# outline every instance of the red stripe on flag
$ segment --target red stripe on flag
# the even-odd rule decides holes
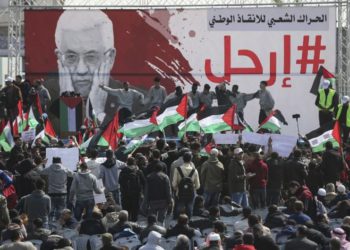
[[[182,98],[176,110],[179,114],[185,118],[187,118],[187,111],[188,111],[187,109],[188,97],[186,93]]]

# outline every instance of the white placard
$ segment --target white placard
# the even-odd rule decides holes
[[[47,166],[50,166],[52,163],[52,158],[55,157],[60,157],[64,166],[74,172],[77,168],[77,164],[79,163],[79,150],[76,146],[72,148],[46,148],[46,158],[48,159]]]
[[[32,128],[33,129],[26,130],[28,131],[24,131],[21,133],[21,137],[24,142],[30,142],[34,140],[36,135],[36,130]]]
[[[294,148],[296,145],[298,138],[299,137],[293,136],[289,136],[278,134],[271,134],[272,142],[272,149],[273,151],[278,153],[279,155],[283,157],[287,157],[292,153]]]
[[[106,198],[104,192],[101,193],[103,194],[96,194],[94,191],[94,196],[95,204],[101,203],[105,203],[106,202]],[[102,179],[98,179],[97,182],[97,186],[98,188],[103,190],[104,188],[103,182]]]
[[[225,134],[219,133],[214,134],[213,137],[216,145],[217,144],[236,144],[238,140],[239,134],[236,134],[230,131],[231,132],[226,132]]]
[[[248,143],[260,145],[264,146],[268,144],[268,139],[269,141],[270,134],[261,134],[250,132],[243,132],[242,135],[242,142],[244,143]]]
[[[293,151],[293,150],[296,145],[298,137],[294,136],[290,136],[279,134],[261,134],[249,132],[243,132],[243,136],[242,141],[244,143],[250,143],[259,145],[264,146],[267,150],[268,141],[271,136],[272,142],[272,151],[277,152],[280,156],[284,157],[288,157]]]

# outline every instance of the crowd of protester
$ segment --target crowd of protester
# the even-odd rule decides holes
[[[122,238],[132,239],[140,249],[164,249],[161,244],[168,244],[173,237],[178,237],[173,242],[172,249],[256,249],[260,250],[287,249],[350,249],[350,202],[348,192],[348,165],[350,154],[345,150],[345,158],[328,142],[323,154],[313,154],[306,145],[297,146],[289,158],[283,158],[271,150],[274,142],[270,140],[268,149],[262,150],[257,145],[236,143],[232,145],[217,145],[205,153],[196,137],[179,142],[159,139],[149,145],[144,145],[131,154],[125,153],[125,141],[120,141],[117,151],[90,148],[86,155],[82,155],[77,171],[73,172],[62,164],[63,155],[52,159],[52,164],[48,166],[45,154],[46,147],[66,147],[63,143],[54,139],[46,146],[40,138],[32,146],[22,142],[21,138],[15,137],[15,145],[9,154],[1,153],[0,175],[2,191],[0,220],[2,249],[36,249],[33,244],[40,244],[40,249],[113,249],[127,249],[128,241],[123,243]],[[105,194],[107,202],[95,205],[94,194]],[[96,185],[100,178],[104,187]],[[80,246],[82,239],[88,240]]]
[[[171,249],[184,250],[197,248],[206,250],[227,249],[243,250],[306,249],[344,250],[350,248],[350,201],[348,167],[350,160],[350,151],[346,148],[341,152],[330,143],[326,143],[324,152],[315,154],[307,144],[298,144],[288,158],[283,158],[271,150],[273,141],[269,141],[268,148],[261,148],[257,145],[234,142],[230,145],[214,145],[209,148],[202,145],[200,136],[195,134],[178,141],[159,139],[130,153],[126,147],[126,141],[120,139],[118,147],[115,151],[94,147],[89,147],[86,153],[81,153],[77,170],[73,171],[63,164],[66,155],[54,156],[50,165],[46,157],[46,147],[62,148],[78,146],[53,138],[48,143],[39,138],[32,144],[23,142],[19,136],[14,137],[15,144],[10,152],[0,152],[0,210],[1,249],[132,249],[151,250]],[[14,119],[17,115],[17,102],[22,99],[24,110],[28,110],[37,97],[44,113],[50,100],[49,93],[40,80],[31,85],[17,77],[15,81],[8,81],[0,94],[0,118]],[[262,98],[261,92],[249,94],[239,93],[237,84],[230,92],[223,83],[210,93],[210,85],[205,85],[202,93],[197,92],[198,85],[194,84],[189,95],[192,107],[197,108],[204,103],[210,108],[216,96],[219,105],[236,102],[239,116],[243,119],[243,109],[249,100],[260,97],[261,116],[274,107],[273,97]],[[149,92],[150,108],[159,105],[167,98],[164,88],[159,85],[160,79],[156,78],[154,87]],[[99,194],[105,195],[106,202],[96,203],[94,198]],[[173,95],[182,96],[182,88],[177,88]],[[264,93],[266,84],[262,81],[260,90]]]

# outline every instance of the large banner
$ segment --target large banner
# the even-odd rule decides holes
[[[147,92],[156,74],[160,75],[168,93],[172,92],[176,86],[181,86],[188,92],[195,81],[200,83],[199,91],[202,91],[204,84],[209,83],[213,92],[215,86],[224,81],[228,82],[227,88],[231,89],[233,84],[239,85],[239,91],[246,93],[253,93],[257,91],[261,80],[268,80],[268,88],[275,100],[275,108],[281,110],[290,124],[282,128],[282,133],[296,135],[296,125],[291,114],[300,113],[300,131],[305,133],[318,127],[318,112],[314,104],[315,96],[309,93],[314,76],[321,64],[334,74],[336,54],[336,18],[334,6],[289,8],[221,8],[199,9],[153,10],[26,10],[25,15],[25,71],[28,77],[32,79],[43,77],[53,98],[66,91],[79,91],[84,98],[89,98],[96,113],[103,112],[112,116],[117,108],[117,100],[101,90],[97,85],[104,84],[114,88],[121,88],[121,81],[128,81],[137,89]],[[252,127],[258,127],[259,103],[256,99],[247,104],[245,111],[245,118]]]

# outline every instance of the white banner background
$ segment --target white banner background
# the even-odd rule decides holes
[[[230,90],[233,84],[238,84],[241,92],[249,93],[256,92],[259,88],[259,81],[270,79],[270,52],[276,52],[276,59],[277,75],[275,83],[268,88],[275,100],[275,109],[281,110],[290,125],[282,127],[282,134],[297,135],[296,121],[292,119],[292,114],[298,113],[302,116],[299,121],[301,133],[306,133],[318,127],[318,111],[314,104],[316,97],[309,92],[315,76],[312,65],[307,65],[305,73],[301,73],[301,65],[296,63],[302,56],[302,51],[297,48],[303,45],[304,36],[309,36],[309,45],[314,46],[316,36],[321,36],[321,42],[326,48],[320,51],[320,59],[324,59],[323,66],[333,73],[335,72],[336,58],[336,19],[334,7],[327,8],[303,7],[303,13],[311,13],[329,11],[327,18],[329,25],[325,31],[323,26],[319,29],[315,26],[313,30],[305,28],[297,31],[288,29],[285,23],[278,23],[279,30],[267,31],[249,31],[242,26],[242,30],[228,31],[208,31],[208,12],[215,11],[216,15],[220,12],[224,15],[228,9],[204,10],[184,10],[180,12],[175,10],[170,19],[169,27],[173,35],[179,38],[181,44],[174,44],[188,60],[193,69],[192,74],[201,83],[200,92],[205,83],[209,83],[213,90],[217,84],[210,81],[207,77],[204,70],[205,60],[210,58],[213,74],[217,76],[224,76],[224,36],[231,36],[231,68],[253,68],[253,64],[251,58],[243,56],[238,56],[238,50],[249,50],[255,53],[262,65],[263,74],[229,74],[231,85],[227,86]],[[254,128],[258,127],[259,104],[257,99],[248,103],[245,112],[245,117],[248,123]],[[290,50],[290,73],[284,74],[284,39],[286,35],[290,36],[291,45]],[[292,8],[270,8],[269,12],[276,16],[284,17]],[[249,8],[249,13],[261,13],[261,8]],[[242,9],[238,8],[230,8],[230,13],[241,13]],[[313,59],[314,51],[308,51],[308,59]],[[291,77],[286,81],[287,87],[282,87],[285,77]],[[188,85],[184,87],[188,92],[192,86]]]

